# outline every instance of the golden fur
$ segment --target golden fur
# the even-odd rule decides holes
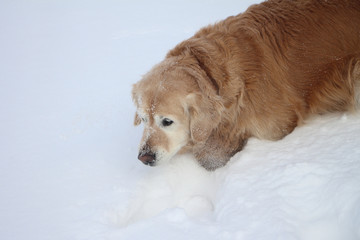
[[[292,132],[294,128],[310,115],[338,111],[348,111],[358,107],[360,100],[360,0],[271,0],[250,7],[246,12],[202,29],[191,38],[181,43],[168,53],[164,61],[157,65],[133,87],[133,99],[138,109],[135,119],[135,125],[140,124],[140,117],[146,124],[140,149],[139,159],[148,164],[153,165],[158,161],[170,158],[179,152],[192,152],[198,160],[205,168],[212,170],[224,165],[234,154],[242,149],[249,137],[256,137],[262,139],[278,140]],[[166,126],[169,119],[174,122],[170,125]]]

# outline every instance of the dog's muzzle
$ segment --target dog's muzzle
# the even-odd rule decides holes
[[[148,151],[141,151],[138,156],[138,159],[144,163],[145,165],[154,166],[155,166],[156,158],[156,157],[155,153]]]

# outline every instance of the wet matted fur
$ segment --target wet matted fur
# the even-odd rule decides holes
[[[135,126],[144,121],[144,133],[140,146],[139,159],[146,164],[155,165],[159,161],[169,159],[177,153],[191,152],[206,169],[212,170],[224,165],[233,155],[244,147],[248,138],[255,137],[262,139],[278,140],[290,133],[311,114],[320,114],[328,112],[353,110],[359,106],[360,92],[360,0],[271,0],[250,7],[246,12],[202,29],[191,38],[182,42],[169,52],[164,60],[156,66],[133,86],[132,96],[137,108],[135,119]]]

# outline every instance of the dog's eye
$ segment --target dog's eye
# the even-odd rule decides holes
[[[164,118],[162,121],[162,125],[166,127],[167,126],[169,126],[173,124],[173,121],[167,118]]]

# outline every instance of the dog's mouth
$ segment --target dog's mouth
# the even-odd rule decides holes
[[[144,163],[145,165],[150,166],[152,167],[156,165],[156,161],[154,161],[150,162]]]

